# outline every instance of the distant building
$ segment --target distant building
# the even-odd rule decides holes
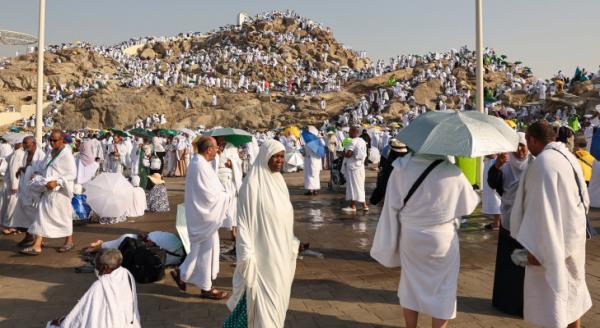
[[[238,15],[238,20],[237,24],[238,26],[242,26],[245,21],[249,18],[249,15],[245,12],[240,12]]]

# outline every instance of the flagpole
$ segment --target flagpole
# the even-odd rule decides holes
[[[483,113],[484,109],[483,78],[484,73],[483,68],[483,33],[482,10],[482,0],[475,0],[476,8],[476,96],[475,100],[476,100],[477,111]],[[477,175],[477,184],[482,190],[483,186],[483,157],[478,158]]]
[[[45,0],[39,0],[39,20],[38,43],[37,70],[37,85],[36,108],[35,131],[35,139],[39,146],[42,142],[43,126],[43,105],[44,101],[43,96],[44,83],[43,76],[44,59],[45,29]]]

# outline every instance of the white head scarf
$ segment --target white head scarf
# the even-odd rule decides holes
[[[281,172],[272,172],[268,164],[272,156],[286,149],[279,141],[269,140],[262,144],[257,157],[241,187],[238,200],[238,235],[236,241],[237,263],[233,281],[233,293],[227,304],[230,309],[235,308],[241,296],[247,291],[248,313],[259,313],[264,321],[266,317],[277,326],[283,326],[290,295],[294,275],[299,242],[293,235],[293,208],[289,198],[289,192]]]
[[[515,155],[514,153],[510,153],[509,156],[510,158],[509,163],[514,175],[518,178],[518,177],[523,171],[526,168],[529,161],[529,156],[527,156],[523,159],[518,159]],[[518,132],[519,138],[519,144],[527,145],[525,138],[525,133],[521,132]]]
[[[131,177],[131,183],[133,186],[134,187],[139,187],[140,185],[140,177],[137,175],[135,175]]]

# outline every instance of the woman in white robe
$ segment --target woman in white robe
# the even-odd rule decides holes
[[[134,188],[133,191],[133,201],[130,207],[124,216],[131,217],[138,217],[143,216],[145,211],[147,208],[147,204],[145,191],[140,187],[140,177],[136,175],[131,177],[131,182]]]
[[[488,179],[488,173],[490,169],[495,163],[495,156],[493,157],[486,156],[484,159],[483,180],[482,210],[482,214],[492,215],[494,219],[493,223],[485,225],[485,229],[498,229],[500,224],[500,213],[501,215],[500,207],[501,201],[500,196],[495,190],[491,188],[487,181]]]
[[[402,271],[398,293],[400,303],[403,308],[407,327],[412,328],[416,327],[419,313],[423,313],[433,318],[434,327],[441,327],[456,316],[457,282],[460,264],[459,243],[457,232],[460,218],[473,212],[479,202],[479,198],[466,178],[456,166],[439,156],[408,155],[396,161],[388,184],[383,208],[377,227],[370,255],[385,267],[402,267]],[[404,198],[417,179],[433,161],[439,159],[444,160],[433,169],[408,201],[404,204]]]
[[[223,327],[283,327],[289,303],[292,282],[295,272],[299,242],[293,235],[293,209],[286,184],[280,172],[284,164],[284,147],[278,142],[273,140],[263,143],[257,158],[242,186],[238,203],[238,237],[236,241],[237,263],[233,280],[233,293],[227,304],[228,308],[234,312],[225,322]]]
[[[86,183],[92,179],[96,174],[100,165],[95,161],[93,154],[93,144],[89,140],[85,140],[81,145],[80,151],[77,155],[76,166],[77,164],[77,172],[76,183],[82,185]]]

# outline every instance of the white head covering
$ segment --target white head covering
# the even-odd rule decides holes
[[[131,184],[135,187],[139,187],[140,185],[140,177],[137,175],[135,175],[131,177]]]
[[[526,134],[523,132],[517,132],[517,133],[519,137],[519,144],[527,145],[526,138]]]
[[[233,281],[233,293],[227,304],[230,309],[234,309],[244,292],[248,290],[248,313],[261,313],[262,317],[269,318],[274,322],[274,326],[283,326],[290,295],[299,243],[293,233],[293,208],[289,198],[289,192],[281,172],[272,172],[268,164],[272,156],[285,150],[282,144],[274,140],[268,140],[262,144],[257,157],[241,187],[238,200],[238,236],[236,240],[237,263]]]

